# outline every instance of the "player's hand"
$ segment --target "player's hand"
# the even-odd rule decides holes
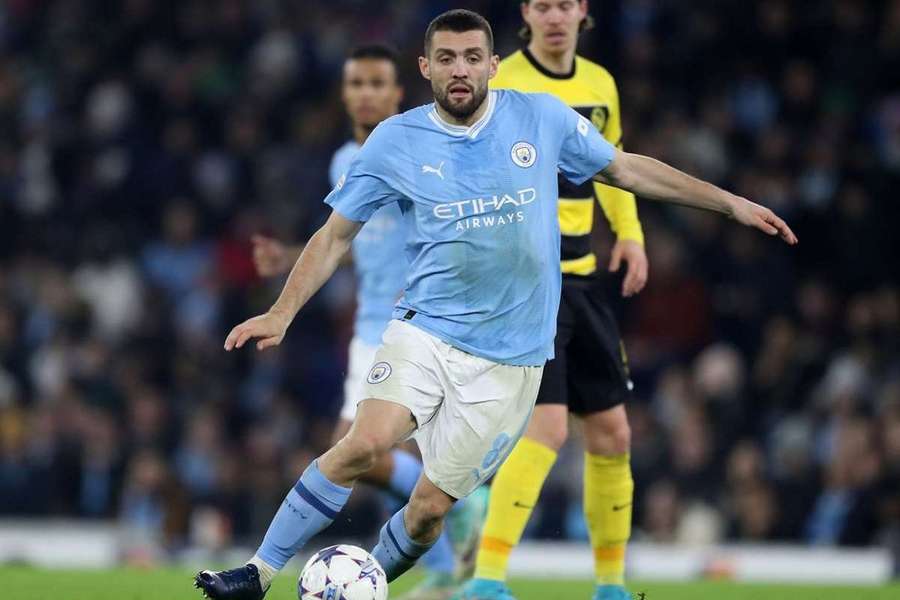
[[[760,230],[770,235],[777,235],[791,246],[799,242],[796,236],[787,224],[770,209],[743,198],[738,198],[733,208],[732,215],[734,219],[743,224]]]
[[[265,277],[280,275],[288,271],[292,267],[287,247],[276,239],[260,235],[254,235],[250,238],[253,245],[253,258],[254,264],[259,275]]]
[[[248,340],[259,338],[256,346],[259,351],[269,347],[279,345],[283,338],[291,321],[285,315],[271,311],[249,319],[233,328],[225,340],[224,347],[226,351],[242,347]]]
[[[645,286],[648,276],[648,260],[643,245],[633,240],[618,240],[613,247],[608,268],[610,272],[617,272],[623,260],[627,263],[626,273],[622,286],[622,297],[629,297],[639,293]]]

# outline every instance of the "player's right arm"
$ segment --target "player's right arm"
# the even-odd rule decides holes
[[[390,118],[375,129],[325,200],[333,209],[328,221],[310,238],[293,268],[277,301],[266,313],[248,320],[232,329],[225,341],[226,351],[241,347],[250,339],[258,338],[257,348],[261,350],[280,343],[295,315],[332,275],[350,248],[352,240],[377,209],[403,197],[391,186],[392,172],[385,157],[398,155],[397,138],[386,126]]]
[[[362,223],[350,221],[334,210],[325,225],[316,232],[305,246],[294,266],[277,301],[265,314],[254,317],[233,328],[226,339],[224,348],[228,351],[241,347],[250,339],[258,338],[257,349],[261,350],[280,343],[295,315],[332,275],[349,249],[353,239],[362,227]]]

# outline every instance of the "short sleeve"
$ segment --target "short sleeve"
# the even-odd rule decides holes
[[[382,124],[373,131],[343,174],[339,175],[334,187],[324,201],[336,211],[347,219],[358,222],[367,222],[380,207],[398,200],[402,197],[391,185],[390,166],[385,158],[390,155],[390,132],[392,128],[385,128]]]
[[[562,140],[559,156],[559,169],[566,178],[577,185],[583,183],[608,166],[615,156],[615,149],[588,120],[560,101],[553,98],[552,106],[559,116]]]
[[[332,158],[329,167],[329,182],[332,187],[335,187],[340,178],[343,174],[343,167],[347,166],[345,161],[342,161],[340,155],[343,150],[339,150]]]

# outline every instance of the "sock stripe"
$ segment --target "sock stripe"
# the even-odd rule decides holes
[[[314,508],[328,518],[334,520],[338,516],[338,512],[330,508],[310,491],[306,487],[299,479],[294,489],[298,494],[302,498]]]
[[[387,524],[386,529],[390,540],[393,544],[399,553],[404,558],[409,561],[415,562],[416,558],[406,553],[402,548],[398,542],[394,534],[391,529],[391,524],[390,520]]]
[[[623,559],[625,555],[625,545],[617,545],[619,546],[603,547],[598,547],[594,548],[594,553],[595,559],[605,561],[614,561]]]
[[[509,555],[512,552],[513,545],[495,537],[483,536],[480,545],[480,549],[491,552]]]

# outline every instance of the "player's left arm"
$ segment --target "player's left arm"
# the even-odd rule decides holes
[[[612,161],[602,170],[594,176],[594,180],[627,190],[641,197],[722,213],[745,225],[756,228],[770,235],[778,235],[789,244],[797,244],[797,238],[788,225],[770,209],[733,194],[714,185],[693,177],[662,162],[646,156],[615,150]]]

